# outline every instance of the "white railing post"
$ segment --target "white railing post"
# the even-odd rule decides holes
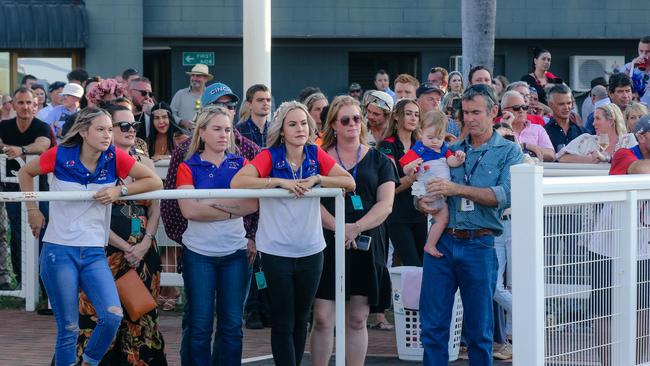
[[[345,343],[345,304],[346,300],[345,279],[345,205],[344,194],[343,192],[335,197],[335,265],[336,279],[335,284],[336,288],[335,293],[336,334],[335,363],[336,366],[344,366],[346,358]]]
[[[637,248],[638,242],[637,238],[639,218],[637,191],[627,191],[618,227],[621,227],[620,246],[620,258],[612,260],[612,294],[611,298],[612,304],[612,314],[619,314],[611,316],[611,365],[635,365],[636,345],[636,316]]]
[[[21,260],[22,264],[21,269],[21,286],[25,295],[25,306],[27,311],[35,311],[39,298],[39,284],[38,280],[39,276],[38,256],[39,252],[39,238],[33,236],[28,221],[28,213],[25,202],[21,202]],[[33,179],[34,191],[39,191],[39,175]]]
[[[518,340],[514,342],[513,365],[542,366],[544,363],[544,338],[545,334],[544,325],[545,304],[544,299],[544,263],[543,240],[544,235],[543,224],[544,209],[543,204],[543,168],[539,166],[522,164],[511,167],[512,238],[513,324],[513,339]]]

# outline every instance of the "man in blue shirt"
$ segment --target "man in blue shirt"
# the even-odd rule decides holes
[[[250,111],[250,118],[240,121],[234,126],[242,135],[255,143],[262,148],[266,146],[266,140],[269,124],[269,118],[271,111],[271,105],[272,99],[270,90],[266,85],[260,84],[255,84],[247,89],[246,94],[246,105]]]
[[[496,284],[497,260],[494,248],[494,237],[502,234],[503,228],[499,219],[503,211],[510,206],[510,192],[511,188],[510,167],[522,162],[523,155],[518,146],[495,133],[492,127],[498,111],[497,99],[492,88],[486,85],[477,84],[468,88],[462,96],[462,114],[469,133],[467,137],[450,147],[454,151],[462,150],[466,153],[465,163],[459,167],[451,169],[451,180],[435,179],[427,185],[428,195],[418,202],[419,208],[428,213],[433,211],[429,206],[439,194],[448,197],[449,222],[446,230],[436,246],[444,255],[439,259],[425,253],[423,268],[423,281],[420,300],[421,339],[424,347],[424,365],[448,365],[448,344],[452,311],[456,291],[460,288],[464,309],[465,328],[469,354],[471,364],[492,365],[493,317],[493,297]]]

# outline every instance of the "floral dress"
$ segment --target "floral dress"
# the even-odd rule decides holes
[[[127,365],[150,366],[167,365],[163,338],[159,328],[157,308],[140,318],[137,322],[131,322],[125,310],[123,319],[113,344],[100,363],[101,366]],[[131,245],[135,245],[141,241],[145,232],[147,221],[147,208],[150,201],[115,201],[112,207],[111,230]],[[149,249],[140,263],[136,270],[142,280],[151,293],[154,299],[158,298],[160,287],[161,261],[156,243],[154,239]],[[87,343],[97,322],[95,309],[82,290],[79,297],[79,321],[80,333],[77,343],[77,353],[80,360]],[[116,280],[132,268],[125,259],[123,251],[110,245],[105,248],[109,266]],[[139,234],[132,234],[132,220],[134,216],[140,219],[140,227]]]

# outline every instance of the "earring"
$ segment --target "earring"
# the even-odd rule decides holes
[[[280,141],[282,143],[284,143],[284,138],[285,137],[281,136]]]
[[[333,133],[334,137],[335,139],[337,137],[337,133],[335,129]]]

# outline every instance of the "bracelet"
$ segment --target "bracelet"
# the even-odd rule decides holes
[[[155,237],[154,235],[149,233],[145,233],[145,237],[146,237],[153,241],[154,239],[155,241]]]
[[[267,177],[266,185],[270,187],[271,183],[271,177]]]
[[[354,223],[354,224],[361,233],[362,229],[361,231],[361,225],[357,222]]]
[[[318,185],[322,184],[322,176],[319,174],[317,174],[318,181],[317,183]]]
[[[40,209],[37,207],[35,208],[27,208],[27,211],[38,210]]]
[[[232,213],[229,213],[229,219],[232,219],[233,216]]]

